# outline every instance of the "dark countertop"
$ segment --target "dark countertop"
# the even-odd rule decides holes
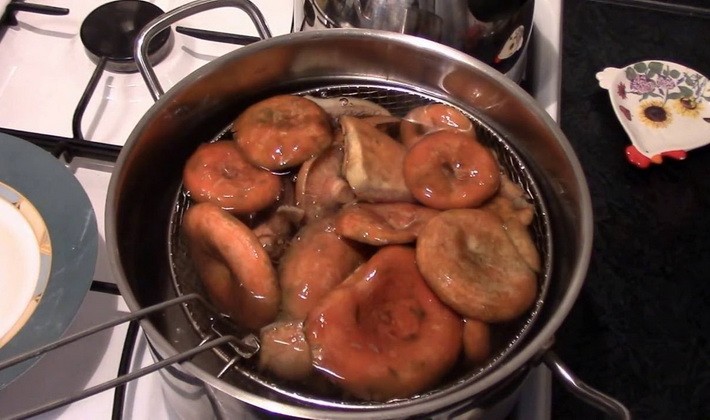
[[[560,123],[582,163],[592,196],[595,227],[593,253],[587,279],[575,306],[556,335],[555,351],[584,382],[624,402],[635,419],[710,419],[710,146],[690,151],[685,161],[666,161],[642,170],[625,161],[624,149],[631,143],[615,116],[606,90],[599,87],[595,74],[606,67],[622,68],[629,64],[648,59],[675,61],[710,76],[710,0],[667,1],[668,9],[660,2],[566,0],[564,4],[562,89]],[[604,415],[575,398],[555,380],[553,387],[553,419],[599,419]],[[704,8],[706,12],[696,13],[691,9],[672,8],[674,4]],[[710,117],[710,103],[705,102],[703,111]]]

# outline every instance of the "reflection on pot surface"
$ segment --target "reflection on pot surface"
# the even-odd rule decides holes
[[[294,0],[294,30],[306,30],[330,28],[356,28],[391,31],[426,38],[460,50],[490,65],[518,83],[523,76],[527,45],[532,29],[534,9],[534,0],[359,0],[352,1],[339,0]]]

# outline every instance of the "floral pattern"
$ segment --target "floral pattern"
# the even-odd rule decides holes
[[[658,61],[640,62],[628,67],[624,70],[628,85],[621,81],[617,86],[616,93],[622,99],[626,100],[628,95],[635,95],[639,96],[640,107],[639,120],[650,127],[662,129],[669,126],[672,121],[673,111],[681,115],[692,118],[697,118],[710,100],[710,86],[708,79],[697,73],[678,70]],[[628,120],[632,120],[632,114],[627,110],[621,110]]]

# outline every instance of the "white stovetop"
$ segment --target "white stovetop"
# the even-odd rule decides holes
[[[0,127],[71,137],[71,122],[74,109],[94,68],[84,53],[78,34],[81,22],[88,12],[106,1],[33,0],[33,3],[65,7],[72,11],[68,16],[56,17],[18,13],[19,26],[7,30],[0,42]],[[33,368],[0,392],[0,419],[79,391],[115,377],[126,332],[126,325],[100,333],[47,355]],[[83,131],[87,139],[122,145],[136,122],[153,102],[139,74],[104,73],[83,122]],[[534,35],[536,44],[531,85],[536,99],[553,118],[557,119],[560,76],[559,55],[562,0],[536,0]],[[156,72],[165,90],[203,64],[238,47],[202,41],[175,34],[175,45],[170,56],[156,67]],[[70,166],[88,194],[95,211],[100,231],[100,244],[95,280],[112,282],[105,249],[103,225],[106,193],[113,165],[77,158]],[[164,401],[156,373],[129,384],[124,419],[174,419]],[[73,333],[129,312],[121,297],[90,292],[70,329]],[[37,417],[41,419],[110,419],[113,401],[113,389]],[[179,24],[183,25],[250,35],[257,33],[242,11],[223,9],[207,12]],[[260,7],[273,35],[287,34],[291,26],[292,0],[252,0]],[[531,394],[526,418],[545,418],[549,416],[549,397],[541,399]],[[143,337],[140,333],[133,367],[150,364]],[[538,388],[549,387],[549,372],[544,368],[532,379]],[[187,1],[156,0],[151,2],[166,10],[171,10]]]
[[[69,8],[71,13],[65,16],[50,16],[21,12],[17,13],[18,26],[8,27],[0,41],[0,127],[72,138],[72,115],[96,66],[87,57],[79,36],[80,24],[88,13],[108,0],[33,0],[32,3]],[[77,392],[116,377],[127,328],[125,324],[49,353],[30,370],[0,392],[0,418],[11,416]],[[154,102],[140,75],[104,72],[85,114],[82,130],[86,139],[117,145],[124,144],[132,128]],[[202,65],[239,47],[195,39],[174,32],[175,43],[168,57],[154,68],[165,90]],[[95,211],[100,232],[98,259],[94,279],[113,283],[106,255],[104,228],[105,199],[113,165],[76,157],[70,166],[86,191]],[[156,373],[128,385],[124,419],[167,419],[173,417],[166,408]],[[90,291],[68,333],[80,331],[129,312],[122,297]],[[179,22],[183,26],[256,36],[257,32],[244,12],[233,8],[222,8],[201,13]],[[113,401],[113,389],[36,417],[42,419],[110,419]],[[274,36],[289,33],[291,26],[292,0],[251,0],[258,6]],[[135,351],[134,367],[151,364],[141,332]],[[165,12],[188,2],[184,0],[152,0]]]
[[[12,121],[13,129],[70,137],[73,112],[96,66],[87,56],[79,35],[81,23],[90,12],[107,1],[97,0],[33,0],[33,2],[68,8],[71,12],[65,16],[51,16],[22,12],[17,13],[19,25],[8,29],[0,41],[0,99],[11,98],[13,100],[0,100],[0,124]],[[121,74],[105,72],[87,108],[87,115],[82,124],[85,138],[113,144],[122,145],[139,119],[154,103],[139,73]],[[165,90],[205,63],[234,49],[236,46],[205,41],[174,33],[175,43],[168,57],[155,67],[156,73]],[[188,17],[180,25],[256,36],[257,32],[245,13],[235,8],[219,8]],[[291,0],[253,0],[264,14],[273,35],[288,33],[291,27]],[[188,2],[184,0],[152,0],[154,4],[166,12]]]

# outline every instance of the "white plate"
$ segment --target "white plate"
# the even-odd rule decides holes
[[[46,225],[43,219],[32,203],[15,190],[0,181],[0,291],[0,348],[9,341],[25,324],[36,308],[46,288],[51,266],[51,243]]]

